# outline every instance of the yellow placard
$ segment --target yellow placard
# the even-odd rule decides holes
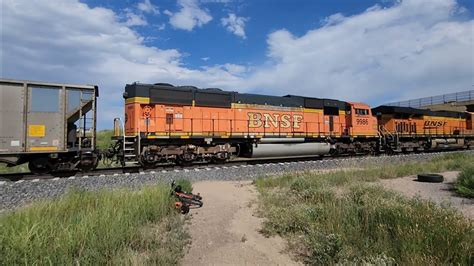
[[[29,125],[28,129],[28,133],[29,137],[44,137],[45,135],[45,125]]]
[[[58,150],[58,148],[54,146],[41,146],[39,147],[30,147],[30,151],[54,151]]]

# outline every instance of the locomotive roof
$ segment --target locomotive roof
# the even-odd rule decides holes
[[[420,109],[409,107],[389,106],[383,105],[372,109],[372,114],[399,114],[418,115],[422,115],[439,117],[466,118],[466,114],[462,112],[448,111],[434,111],[427,109]]]
[[[221,107],[230,107],[232,103],[251,104],[291,107],[302,107],[320,109],[327,107],[339,108],[340,110],[344,110],[348,107],[348,102],[330,99],[324,99],[292,95],[280,96],[275,96],[227,91],[216,88],[208,88],[202,89],[192,86],[175,86],[165,83],[148,84],[138,83],[126,84],[124,98],[143,97],[150,98],[151,103],[159,103],[191,105],[194,100],[196,106]]]

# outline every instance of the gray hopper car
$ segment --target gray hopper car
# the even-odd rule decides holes
[[[41,174],[58,173],[93,170],[97,165],[100,157],[96,151],[96,99],[98,95],[98,87],[89,85],[77,85],[53,83],[0,79],[0,162],[12,166],[28,163],[29,169],[34,173]]]

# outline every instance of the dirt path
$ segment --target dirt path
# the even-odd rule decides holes
[[[190,229],[192,243],[188,252],[182,261],[182,265],[263,265],[267,264],[274,265],[293,265],[297,264],[290,259],[289,255],[283,252],[285,248],[285,241],[278,237],[267,238],[259,233],[263,219],[254,216],[257,193],[251,182],[207,181],[193,184],[193,191],[201,193],[204,201],[204,207],[200,209],[191,211],[192,215]]]
[[[424,199],[430,200],[438,204],[443,205],[447,204],[459,210],[466,217],[474,220],[474,200],[460,197],[453,191],[453,187],[454,183],[457,178],[458,172],[453,171],[441,173],[444,177],[444,183],[427,183],[414,181],[416,180],[416,175],[408,176],[401,178],[382,180],[381,183],[387,188],[395,190],[406,196],[411,197],[419,196]]]

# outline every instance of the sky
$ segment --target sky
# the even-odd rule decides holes
[[[474,1],[463,0],[241,0],[1,0],[0,77],[5,78],[98,85],[100,89],[99,106],[99,128],[111,128],[113,118],[123,116],[123,92],[125,84],[134,82],[151,83],[163,82],[178,85],[191,85],[199,87],[216,87],[232,91],[279,95],[291,94],[369,103],[373,106],[394,101],[474,89]]]

